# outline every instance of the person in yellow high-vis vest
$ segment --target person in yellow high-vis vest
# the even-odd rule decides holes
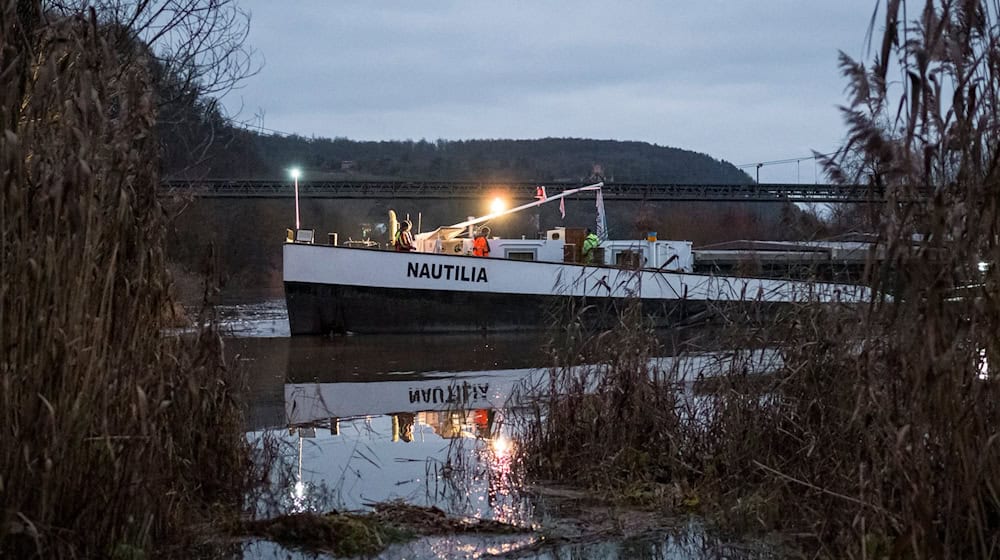
[[[600,243],[599,238],[589,229],[587,229],[582,248],[583,254],[583,262],[590,265],[593,261],[593,251]]]

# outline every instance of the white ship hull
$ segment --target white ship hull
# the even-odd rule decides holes
[[[570,263],[526,261],[431,253],[385,251],[294,243],[284,244],[284,283],[292,335],[338,332],[376,333],[415,332],[509,331],[549,326],[559,311],[593,305],[595,311],[637,300],[657,326],[668,326],[718,307],[746,306],[758,309],[804,302],[858,302],[868,297],[868,289],[862,286],[755,278],[728,277],[654,270],[637,270]]]

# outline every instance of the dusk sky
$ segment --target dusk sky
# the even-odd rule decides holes
[[[361,2],[242,0],[239,5],[252,13],[250,42],[264,68],[223,99],[232,117],[271,129],[308,136],[374,140],[574,137],[642,141],[700,152],[737,165],[810,156],[813,150],[829,153],[839,145],[845,132],[837,106],[846,104],[845,83],[837,64],[838,49],[868,62],[864,40],[876,0],[637,1],[629,2],[477,2],[473,1]],[[769,165],[760,170],[760,182],[815,182],[816,168],[810,159],[799,164]]]

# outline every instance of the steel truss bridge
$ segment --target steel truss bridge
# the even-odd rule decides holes
[[[699,185],[606,182],[602,192],[606,200],[644,201],[718,201],[834,203],[856,202],[885,202],[885,192],[881,189],[860,185],[788,184]],[[583,185],[564,183],[523,183],[404,181],[300,181],[298,185],[299,198],[360,199],[480,199],[500,195],[519,200],[531,200],[535,198],[537,186],[545,186],[549,195]],[[162,182],[160,196],[188,196],[206,198],[294,198],[294,182],[287,181],[210,179],[192,181],[170,180]]]

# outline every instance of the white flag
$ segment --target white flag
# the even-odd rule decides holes
[[[602,190],[598,189],[596,196],[597,215],[596,234],[597,236],[602,242],[608,240],[608,235]]]
[[[561,198],[560,201],[560,205],[559,207],[562,219],[565,219],[566,212],[565,211],[565,203],[564,205],[565,198]]]

